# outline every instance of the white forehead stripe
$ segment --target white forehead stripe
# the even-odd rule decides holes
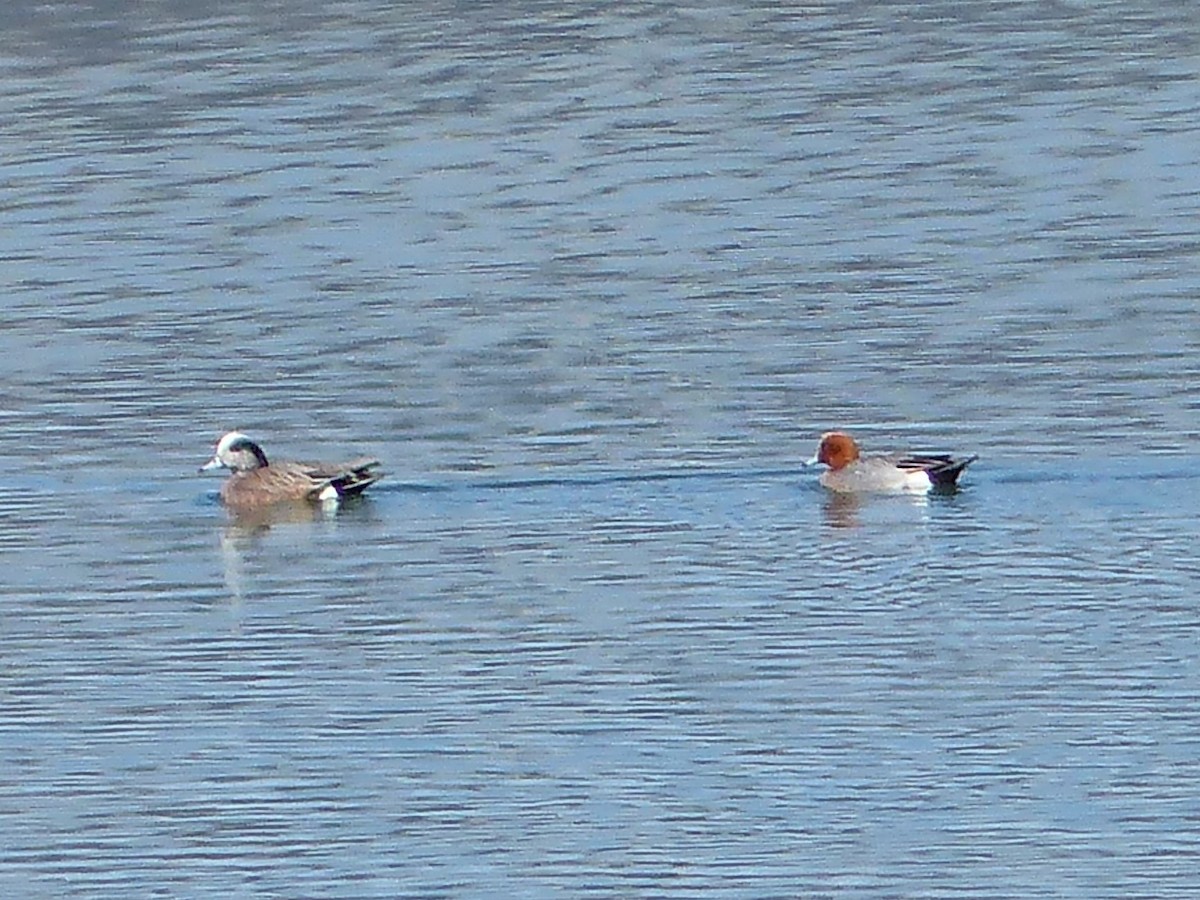
[[[247,436],[237,431],[226,433],[219,441],[216,448],[217,455],[227,451],[236,442],[240,440],[248,440]]]

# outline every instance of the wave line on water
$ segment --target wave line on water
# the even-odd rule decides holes
[[[648,483],[681,480],[734,480],[745,481],[774,479],[797,476],[798,472],[796,468],[726,469],[680,468],[632,473],[615,472],[571,475],[533,476],[482,479],[473,481],[433,483],[401,482],[383,482],[373,487],[372,493],[391,492],[433,493],[468,490],[502,491],[564,487],[592,487],[613,484]]]

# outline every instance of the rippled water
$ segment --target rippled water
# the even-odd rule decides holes
[[[11,896],[655,896],[1190,897],[1200,842],[1200,669],[1196,647],[1198,251],[1198,24],[1178,10],[1147,3],[720,5],[384,4],[337,2],[2,7],[0,394],[0,641],[0,885]],[[247,429],[275,456],[378,454],[391,477],[341,512],[234,522],[195,470],[228,427]],[[798,464],[832,425],[853,429],[868,446],[980,453],[954,497],[828,498]]]

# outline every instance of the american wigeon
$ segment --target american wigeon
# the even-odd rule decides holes
[[[213,458],[200,468],[201,472],[218,468],[228,468],[232,473],[220,489],[221,500],[233,509],[259,509],[279,503],[335,500],[339,498],[359,494],[382,477],[378,459],[364,458],[338,463],[269,462],[261,447],[245,435],[236,431],[225,434],[218,442]]]
[[[979,457],[956,458],[949,455],[918,454],[889,456],[862,456],[852,436],[842,432],[830,432],[823,435],[816,455],[806,465],[824,464],[829,467],[818,479],[825,488],[841,493],[927,491],[931,489],[953,490],[963,470]]]

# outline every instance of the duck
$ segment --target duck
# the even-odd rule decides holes
[[[235,510],[261,509],[283,503],[334,501],[359,494],[383,477],[378,459],[367,457],[336,463],[310,463],[286,461],[269,462],[260,445],[238,430],[223,435],[217,443],[213,457],[199,469],[201,473],[220,468],[230,469],[231,475],[220,488],[220,499],[228,507]]]
[[[957,489],[959,476],[979,456],[959,457],[942,454],[911,454],[884,456],[863,456],[855,439],[845,432],[833,431],[822,434],[816,454],[805,466],[823,464],[829,468],[820,475],[819,483],[829,490],[840,493],[953,491]]]

